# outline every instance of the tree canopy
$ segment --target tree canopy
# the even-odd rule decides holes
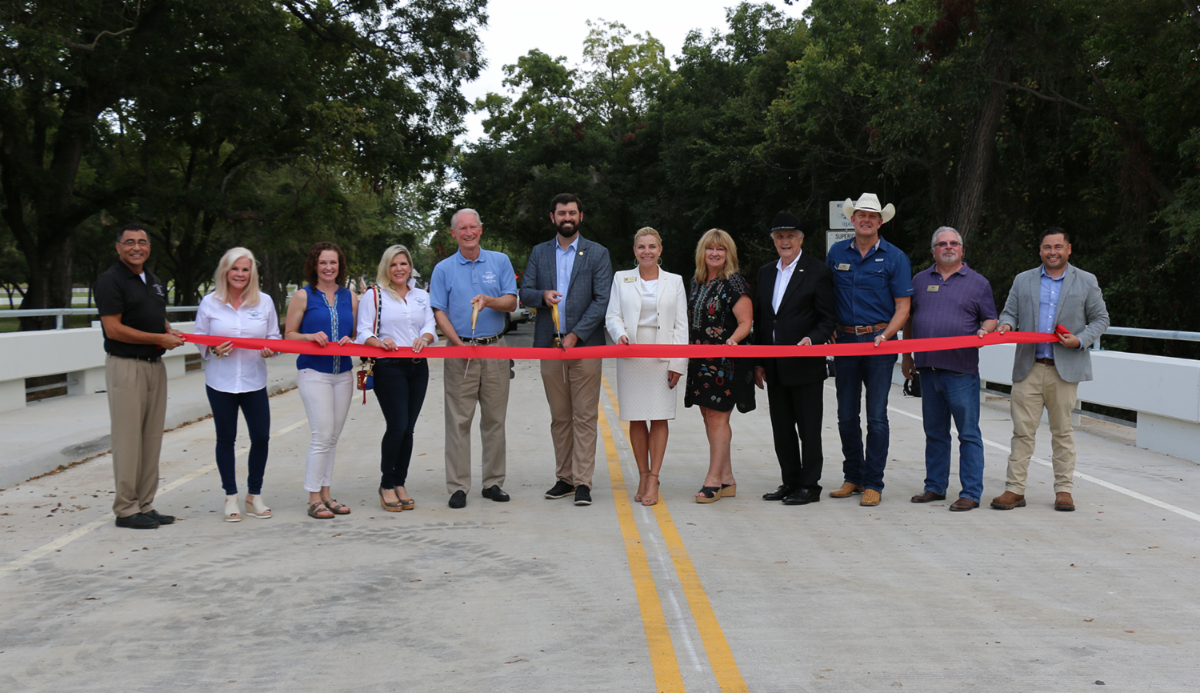
[[[150,224],[155,247],[152,260],[174,284],[176,301],[188,304],[226,246],[244,244],[261,253],[267,278],[281,274],[269,258],[284,250],[289,257],[313,239],[334,237],[365,264],[399,228],[400,207],[414,202],[425,208],[441,181],[468,104],[459,87],[479,74],[478,31],[486,20],[484,0],[349,0],[341,2],[207,0],[201,3],[160,0],[51,0],[6,3],[0,10],[0,216],[27,263],[25,308],[68,306],[80,225],[101,218],[106,226],[131,219]]]
[[[525,246],[550,236],[544,206],[555,192],[573,191],[586,201],[588,234],[609,246],[619,267],[637,227],[654,225],[664,237],[664,265],[689,274],[695,240],[709,227],[724,227],[739,242],[745,274],[774,255],[764,228],[777,210],[788,209],[826,229],[828,203],[873,191],[899,211],[882,235],[909,252],[916,268],[930,265],[928,240],[937,226],[954,226],[967,238],[967,262],[990,278],[1001,301],[1018,271],[1037,265],[1037,234],[1053,225],[1070,231],[1076,264],[1100,276],[1115,325],[1195,330],[1200,310],[1194,300],[1200,231],[1200,3],[1188,0],[814,0],[799,22],[766,5],[743,3],[728,10],[725,31],[693,32],[672,65],[657,40],[605,21],[592,24],[580,66],[534,51],[506,68],[508,94],[491,94],[476,106],[487,110],[486,137],[467,146],[456,162],[459,202],[483,210],[491,233]],[[1141,351],[1198,355],[1194,344],[1149,341],[1130,345]],[[824,256],[823,233],[806,239],[804,250]]]

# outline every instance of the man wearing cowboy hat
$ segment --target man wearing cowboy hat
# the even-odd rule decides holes
[[[755,369],[756,386],[767,389],[775,450],[781,470],[782,485],[763,496],[764,500],[780,501],[787,505],[802,505],[819,501],[823,457],[821,443],[823,404],[823,383],[827,376],[824,357],[763,358]],[[835,326],[832,272],[818,260],[802,254],[801,245],[805,235],[797,218],[788,210],[776,215],[770,232],[780,260],[761,266],[758,275],[758,298],[754,321],[755,343],[762,345],[806,345],[827,343]]]
[[[895,211],[891,203],[882,208],[876,195],[865,192],[856,203],[848,198],[843,205],[843,213],[852,221],[856,237],[834,244],[829,250],[825,263],[833,270],[835,289],[836,340],[840,343],[858,343],[873,342],[876,347],[897,334],[903,327],[908,317],[913,290],[911,266],[906,254],[879,236],[880,227],[893,218]],[[839,433],[842,441],[844,482],[830,497],[843,498],[862,492],[861,506],[876,506],[880,502],[889,443],[888,400],[896,355],[835,356]],[[861,395],[864,385],[866,390],[867,430],[865,452],[860,421]]]

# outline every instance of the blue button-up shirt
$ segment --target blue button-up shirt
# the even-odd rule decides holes
[[[1041,269],[1038,323],[1038,332],[1045,333],[1053,333],[1056,324],[1055,319],[1066,273],[1065,272],[1056,279],[1048,276],[1044,264]],[[1054,358],[1053,343],[1042,343],[1036,345],[1035,358]]]
[[[480,312],[475,331],[471,327],[471,299],[480,294],[498,297],[509,294],[517,295],[515,276],[509,257],[502,253],[481,249],[476,261],[467,260],[459,251],[435,265],[429,290],[431,306],[446,313],[454,329],[461,339],[490,337],[502,333],[504,326],[504,313],[487,307]]]
[[[564,250],[560,244],[556,242],[555,246],[556,256],[556,291],[562,295],[561,299],[565,301],[570,283],[574,262],[578,252],[579,235],[577,235],[570,245]]]
[[[906,255],[893,245],[881,238],[864,258],[854,245],[854,239],[848,239],[834,244],[827,255],[826,263],[833,271],[835,286],[836,323],[845,326],[864,326],[890,322],[895,313],[895,298],[912,296],[914,292],[911,265]]]

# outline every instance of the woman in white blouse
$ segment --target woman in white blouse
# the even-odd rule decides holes
[[[661,270],[659,264],[662,251],[661,237],[653,228],[639,229],[634,238],[634,253],[638,263],[637,269],[615,272],[606,318],[606,328],[616,344],[688,344],[687,297],[681,276]],[[644,359],[622,358],[617,361],[618,393],[621,420],[629,422],[630,439],[640,475],[639,487],[634,499],[646,506],[656,505],[659,495],[659,475],[668,438],[668,420],[674,418],[677,398],[675,388],[682,374],[686,373],[687,359]]]
[[[381,445],[381,481],[379,491],[381,507],[390,512],[414,509],[415,503],[405,488],[413,446],[415,425],[425,397],[429,376],[427,359],[402,356],[406,351],[418,352],[437,341],[435,321],[428,293],[415,285],[411,253],[404,245],[393,245],[385,251],[379,265],[375,284],[362,297],[359,307],[356,342],[398,352],[394,357],[377,358],[374,367],[374,392],[385,419],[386,428]]]
[[[215,347],[198,346],[205,361],[206,388],[216,430],[216,461],[225,493],[224,517],[227,522],[241,521],[237,497],[234,449],[239,408],[246,419],[251,445],[249,452],[245,514],[264,520],[273,516],[260,495],[268,453],[270,414],[267,391],[267,368],[264,360],[275,355],[269,348],[258,351],[233,348],[231,342],[225,342]],[[236,247],[227,251],[221,259],[214,275],[214,291],[202,299],[196,317],[194,330],[196,334],[259,339],[281,339],[278,318],[272,299],[260,291],[256,260],[249,249]]]

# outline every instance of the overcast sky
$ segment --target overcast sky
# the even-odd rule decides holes
[[[584,0],[488,0],[489,25],[482,33],[483,51],[488,65],[479,79],[464,86],[463,92],[472,102],[490,92],[504,93],[502,68],[536,48],[553,57],[565,56],[572,67],[582,60],[582,44],[588,33],[587,20],[617,21],[623,24],[634,34],[647,32],[664,44],[674,66],[688,32],[700,28],[705,35],[715,28],[725,33],[725,9],[738,3],[733,0],[606,0],[599,2]],[[788,16],[799,19],[809,0],[799,0],[790,7],[781,0],[768,0]],[[470,114],[467,119],[467,142],[482,138],[482,114]]]

